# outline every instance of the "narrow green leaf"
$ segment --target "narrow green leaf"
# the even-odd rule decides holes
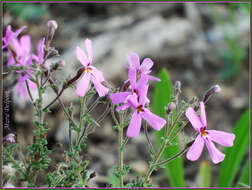
[[[154,90],[154,93],[152,101],[152,110],[153,112],[161,117],[165,118],[165,111],[164,107],[171,101],[172,88],[172,84],[169,78],[168,71],[167,73],[166,69],[162,69],[162,70],[159,75],[161,82],[158,82]],[[171,186],[176,187],[184,187],[184,179],[183,162],[181,157],[179,157],[168,163],[165,167],[165,171],[168,177]],[[180,149],[179,144],[178,138],[174,138],[176,139],[171,143],[174,143],[174,146],[167,147],[165,151],[164,152],[162,159],[167,159],[179,152]],[[156,133],[156,142],[159,147],[160,147],[162,143],[162,139],[161,138],[164,134],[164,127],[161,131],[157,132]]]
[[[110,171],[109,169],[109,182],[112,186],[110,187],[117,188],[115,187],[120,187],[120,183],[118,178],[114,175],[113,170],[112,168]]]
[[[210,187],[211,183],[211,166],[210,166],[208,161],[204,160],[200,163],[199,179],[199,187]]]
[[[249,187],[250,180],[249,175],[250,175],[249,172],[250,167],[249,162],[249,158],[248,158],[243,168],[239,179],[238,180],[237,187]]]
[[[244,155],[248,150],[249,146],[249,109],[247,109],[247,111],[242,115],[240,119],[237,123],[233,131],[236,137],[235,136],[234,146],[230,148],[229,148],[225,151],[226,157],[224,161],[222,162],[218,180],[218,183],[217,183],[219,187],[231,187],[233,183],[236,174],[239,168]]]

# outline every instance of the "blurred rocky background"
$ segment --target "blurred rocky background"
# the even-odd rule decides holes
[[[194,3],[154,3],[150,4],[142,3],[107,4],[83,3],[79,4],[73,3],[67,4],[59,3],[55,4],[5,3],[3,20],[4,28],[10,23],[15,30],[25,24],[29,27],[22,33],[31,35],[34,48],[40,38],[46,35],[47,31],[46,22],[51,19],[57,20],[58,26],[52,46],[59,50],[60,56],[50,61],[64,60],[66,64],[61,71],[57,71],[53,77],[58,80],[59,86],[68,76],[74,76],[80,65],[75,56],[76,45],[84,48],[84,40],[89,37],[93,43],[94,65],[103,71],[106,80],[115,87],[122,85],[127,76],[127,71],[123,66],[127,64],[126,55],[131,52],[137,52],[141,58],[150,57],[154,62],[153,75],[157,75],[162,67],[167,69],[173,82],[180,79],[182,86],[182,97],[187,100],[195,96],[202,97],[205,91],[214,84],[219,84],[222,89],[221,93],[211,99],[207,107],[208,127],[230,132],[243,111],[249,106],[249,32],[250,28],[249,3],[224,3],[220,4]],[[87,148],[84,152],[86,158],[90,160],[90,171],[96,171],[97,177],[90,181],[89,186],[108,186],[107,171],[117,163],[117,140],[116,131],[112,130],[113,122],[109,115],[104,120],[101,127],[89,136]],[[24,148],[32,142],[33,118],[33,111],[31,103],[24,101],[12,91],[16,81],[15,76],[3,79],[4,87],[4,99],[9,98],[11,107],[8,111],[11,130],[15,132],[19,144]],[[63,151],[59,151],[58,144],[67,149],[68,141],[68,122],[57,102],[52,108],[52,113],[47,114],[46,119],[51,129],[48,136],[49,146],[52,150],[55,164],[61,161]],[[132,175],[144,173],[147,169],[147,164],[150,159],[148,155],[148,146],[142,133],[139,138],[130,140],[125,153],[126,163],[132,166],[132,172],[126,179],[130,179]],[[204,154],[199,161],[195,162],[184,161],[186,182],[188,186],[198,186],[197,173],[200,160],[208,159],[208,155]],[[67,106],[74,101],[75,115],[77,120],[79,113],[79,104],[73,89],[67,89],[61,97]],[[152,180],[155,186],[168,187],[169,183],[163,171],[159,170],[153,174]],[[48,94],[45,98],[45,104],[49,103],[56,95],[48,89]],[[212,165],[213,184],[218,172],[218,165]],[[152,98],[151,94],[155,83],[151,83],[149,98]],[[100,114],[99,110],[105,109],[101,105],[95,115]],[[154,136],[152,132],[150,137],[154,142]],[[6,60],[3,64],[6,70]],[[9,132],[5,130],[4,135]]]

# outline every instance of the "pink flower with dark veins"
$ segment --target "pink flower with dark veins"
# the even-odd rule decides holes
[[[16,39],[21,32],[27,27],[25,26],[24,26],[14,32],[12,31],[11,26],[12,25],[8,25],[6,29],[6,33],[4,37],[3,38],[4,46],[3,44],[2,49],[6,48],[9,44],[11,44],[13,39]]]
[[[207,126],[206,116],[205,111],[205,107],[203,102],[200,102],[200,111],[201,109],[200,119],[199,117],[192,107],[189,107],[186,111],[185,115],[189,120],[193,127],[198,133],[198,135],[187,153],[186,158],[192,161],[193,161],[197,160],[200,156],[202,152],[204,145],[205,144],[209,152],[211,158],[214,164],[215,163],[216,164],[224,160],[225,156],[225,154],[224,154],[217,149],[214,144],[213,141],[221,145],[226,147],[230,147],[233,146],[233,142],[235,138],[234,134],[221,131],[213,130],[206,130]]]
[[[76,91],[75,91],[78,96],[84,96],[88,89],[90,80],[93,82],[94,86],[100,97],[101,97],[107,94],[109,90],[107,87],[105,87],[103,83],[105,82],[102,72],[97,69],[93,66],[91,66],[92,62],[93,55],[92,48],[91,40],[87,39],[85,40],[86,50],[87,48],[88,58],[86,55],[84,51],[79,47],[76,48],[76,55],[79,61],[80,61],[84,68],[84,75],[80,80],[77,85]]]
[[[136,80],[136,70],[129,68],[128,73],[128,79],[130,83],[131,92],[118,92],[110,94],[110,96],[109,96],[112,101],[113,104],[125,103],[128,97],[134,94],[139,95],[139,90],[140,92],[142,87],[143,89],[143,86],[147,85],[148,80],[147,76],[143,75],[141,77],[137,83]],[[128,104],[124,104],[123,106],[127,106],[124,108],[128,107]],[[149,102],[149,100],[146,96],[146,101]]]
[[[130,53],[127,57],[127,59],[129,64],[128,68],[134,69],[136,72],[137,80],[139,79],[142,74],[147,76],[148,80],[160,81],[160,79],[156,77],[149,75],[152,71],[151,69],[153,65],[153,61],[149,58],[145,58],[140,66],[140,61],[139,56],[135,53]]]
[[[145,85],[141,88],[140,89],[139,93],[139,97],[135,94],[132,95],[127,99],[127,103],[134,111],[133,115],[127,130],[127,136],[133,138],[138,136],[140,132],[141,126],[142,118],[146,120],[149,125],[154,129],[159,131],[166,123],[166,121],[162,118],[154,114],[146,108],[145,107],[146,99],[148,88],[148,87],[149,86]],[[124,106],[116,110],[119,111],[125,109]]]

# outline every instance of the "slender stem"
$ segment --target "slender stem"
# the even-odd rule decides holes
[[[25,80],[26,86],[28,93],[29,96],[32,102],[32,104],[34,100],[31,93],[27,80]]]
[[[163,152],[164,151],[167,144],[166,140],[165,142],[164,140],[163,142],[160,149],[158,153],[155,157],[152,164],[148,170],[145,176],[145,182],[148,182],[150,177],[150,176],[154,170],[157,162],[158,162]]]
[[[160,162],[158,163],[155,164],[157,165],[161,165],[166,164],[171,161],[182,155],[187,151],[189,147],[186,146],[185,148],[180,151],[180,152],[168,159]]]
[[[59,92],[61,93],[56,93],[57,95],[53,101],[47,105],[44,109],[47,109],[48,108],[57,101],[63,92],[64,90],[64,88],[61,88],[63,89]]]
[[[144,129],[145,135],[149,146],[153,154],[155,154],[155,150],[150,140],[148,133],[147,127],[147,123],[145,120]]]
[[[123,186],[123,152],[122,148],[123,144],[123,128],[120,124],[119,131],[119,165],[120,173],[119,177],[120,185],[121,189]]]
[[[84,118],[85,108],[86,95],[85,94],[81,100],[81,108],[80,119],[79,130],[77,136],[77,144],[80,140],[81,133],[83,126],[84,122]]]
[[[115,109],[114,103],[113,105],[112,103],[111,114],[114,121],[117,126],[119,125],[119,123],[115,115],[114,109]]]

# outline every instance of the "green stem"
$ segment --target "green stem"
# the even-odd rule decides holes
[[[86,96],[85,94],[81,100],[81,106],[80,121],[79,130],[77,136],[77,144],[79,144],[81,133],[83,127],[84,121],[84,116],[83,115],[85,111],[85,106]]]
[[[124,166],[123,159],[123,143],[124,145],[123,138],[123,115],[124,114],[120,113],[120,119],[119,134],[119,167],[120,173],[119,177],[120,187],[123,187],[123,164]]]

